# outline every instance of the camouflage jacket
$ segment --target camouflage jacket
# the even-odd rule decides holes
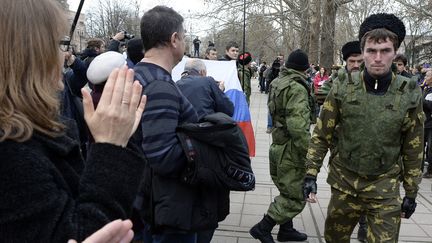
[[[350,74],[345,75],[343,81],[334,83],[324,104],[312,136],[307,156],[307,174],[316,176],[321,168],[324,158],[331,144],[335,127],[339,125],[338,138],[333,158],[330,165],[331,172],[328,179],[330,185],[352,195],[356,196],[358,191],[374,191],[378,184],[371,187],[373,181],[382,182],[383,187],[391,186],[384,183],[386,178],[396,183],[401,173],[406,195],[412,198],[416,198],[421,172],[420,167],[423,154],[423,128],[424,114],[422,110],[421,91],[413,81],[398,75],[394,77],[390,86],[385,95],[379,96],[367,93],[362,80],[363,72],[352,73],[356,81],[350,80]],[[387,188],[380,193],[388,191],[394,192],[399,189]],[[379,195],[371,193],[372,198]]]
[[[245,67],[244,70],[245,77],[244,78],[244,83],[243,80],[243,68],[240,64],[240,66],[238,69],[238,78],[239,78],[242,89],[245,94],[249,94],[250,96],[251,90],[251,81],[252,71],[249,67]]]
[[[290,139],[298,149],[300,154],[306,155],[308,145],[310,137],[309,129],[310,123],[310,115],[311,111],[310,104],[310,90],[306,82],[306,76],[305,74],[292,69],[288,69],[284,67],[280,72],[279,77],[274,80],[271,84],[268,106],[273,122],[274,129],[272,133],[273,141],[274,144],[285,144]]]

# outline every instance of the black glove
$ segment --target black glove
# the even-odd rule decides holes
[[[417,203],[414,201],[416,200],[405,196],[403,199],[402,205],[401,207],[401,211],[405,213],[405,217],[404,218],[408,219],[415,211],[415,210]]]
[[[304,177],[304,181],[303,190],[304,198],[307,199],[310,193],[317,193],[317,190],[316,177],[310,175],[306,175],[305,179]]]

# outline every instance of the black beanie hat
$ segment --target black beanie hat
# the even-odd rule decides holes
[[[309,67],[309,62],[308,57],[306,53],[300,49],[298,49],[290,53],[286,62],[285,66],[288,68],[294,69],[300,71],[304,71],[308,69]]]
[[[398,42],[399,40],[398,47],[399,47],[403,41],[405,37],[406,32],[404,24],[400,19],[393,14],[381,13],[371,15],[364,20],[360,27],[359,32],[359,40],[361,41],[362,37],[364,36],[366,32],[376,29],[380,28],[384,28],[394,33],[398,36]]]
[[[350,41],[352,42],[347,42],[342,48],[343,60],[346,61],[349,56],[353,54],[361,54],[360,43],[359,41]]]
[[[238,60],[239,64],[243,65],[247,65],[248,64],[252,61],[252,57],[250,53],[249,52],[245,52],[245,53],[238,56]]]

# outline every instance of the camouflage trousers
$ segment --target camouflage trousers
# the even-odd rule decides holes
[[[368,229],[367,238],[368,243],[382,242],[390,243],[397,242],[398,238],[401,220],[401,199],[398,195],[393,198],[376,199],[355,197],[332,188],[331,198],[329,203],[325,225],[325,239],[327,243],[349,243],[351,235],[362,213],[366,215]]]
[[[248,90],[247,88],[244,92],[244,93],[246,97],[246,101],[249,107],[250,105],[250,98],[251,92],[250,87]]]
[[[305,171],[304,164],[297,164],[289,157],[293,156],[293,151],[287,151],[287,145],[280,145],[272,144],[270,148],[270,174],[273,181],[280,193],[280,195],[276,196],[270,205],[267,214],[278,224],[282,224],[293,218],[301,212],[305,206],[305,202],[302,190]]]

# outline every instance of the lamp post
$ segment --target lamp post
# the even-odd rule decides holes
[[[82,50],[82,39],[84,35],[84,31],[82,30],[78,30],[79,42],[79,52],[83,51]]]
[[[194,52],[193,36],[192,29],[192,22],[191,11],[189,8],[188,13],[188,18],[190,22],[189,23],[189,33],[190,39],[190,43],[189,47],[190,45],[189,52],[191,56],[192,56]]]

